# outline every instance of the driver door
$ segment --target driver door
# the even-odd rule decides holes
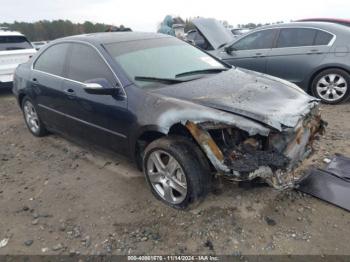
[[[102,57],[95,48],[87,44],[81,43],[71,43],[71,48],[68,60],[68,66],[65,79],[62,84],[62,89],[66,97],[65,102],[65,112],[67,119],[66,130],[70,136],[74,136],[102,146],[107,147],[120,152],[126,152],[128,145],[127,137],[130,117],[128,116],[127,105],[127,100],[124,92],[118,92],[114,95],[88,94],[84,89],[86,83],[92,83],[94,79],[103,79],[108,81],[109,85],[122,90],[113,72]]]
[[[232,51],[228,53],[223,51],[221,56],[224,62],[228,63],[232,65],[263,73],[266,73],[267,58],[269,56],[275,40],[277,30],[273,29],[269,29],[265,30],[257,31],[247,35],[233,43],[230,47]]]

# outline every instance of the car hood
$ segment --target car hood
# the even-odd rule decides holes
[[[215,19],[209,18],[197,18],[192,20],[193,23],[197,29],[208,41],[212,46],[215,49],[217,49],[224,44],[231,42],[235,39],[234,35],[227,29],[222,25],[222,23]]]
[[[267,125],[281,131],[285,127],[295,127],[300,120],[315,106],[318,104],[318,99],[310,96],[295,85],[289,82],[270,76],[243,69],[232,69],[215,75],[214,75],[183,83],[160,88],[152,91],[164,96],[190,101],[202,105],[232,113],[246,117]]]

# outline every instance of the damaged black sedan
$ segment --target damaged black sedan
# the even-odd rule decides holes
[[[28,62],[19,66],[16,71],[13,90],[22,109],[26,125],[34,136],[44,136],[50,131],[72,138],[92,142],[128,156],[133,159],[144,173],[152,192],[158,199],[175,208],[185,208],[206,196],[210,190],[213,175],[226,176],[237,181],[261,179],[278,189],[292,187],[295,181],[292,174],[304,159],[312,153],[312,143],[316,136],[322,132],[323,126],[318,107],[318,100],[308,95],[295,85],[277,78],[246,70],[234,68],[182,41],[163,34],[129,33],[105,33],[74,36],[53,41],[42,49]]]

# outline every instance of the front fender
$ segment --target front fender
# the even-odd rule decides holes
[[[220,124],[235,127],[245,131],[252,136],[258,134],[265,136],[269,134],[271,129],[262,124],[247,118],[231,113],[209,107],[192,102],[163,95],[150,91],[144,90],[134,86],[127,87],[128,103],[128,109],[135,116],[135,121],[130,129],[129,138],[131,153],[135,152],[138,140],[145,132],[154,132],[160,135],[167,135],[172,127],[177,124],[181,124],[185,127],[189,121],[195,124],[199,123],[210,122],[214,124]]]

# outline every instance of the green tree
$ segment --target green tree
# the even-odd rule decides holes
[[[22,33],[27,36],[30,41],[54,40],[54,39],[67,36],[85,33],[104,32],[111,26],[106,24],[100,23],[93,23],[89,21],[85,21],[83,24],[79,23],[74,23],[68,20],[61,20],[52,20],[54,21],[43,20],[32,23],[24,22],[20,22],[16,21],[12,23],[0,23],[0,27],[6,27],[14,31],[18,31]]]

